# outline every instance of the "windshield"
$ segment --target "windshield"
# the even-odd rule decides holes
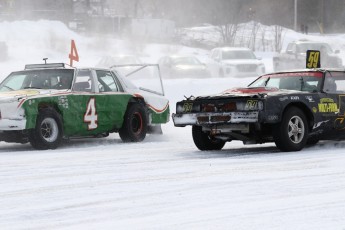
[[[316,72],[312,73],[294,73],[278,74],[266,75],[259,78],[247,87],[264,87],[291,90],[307,91],[311,92],[320,91],[321,83],[323,74],[320,72]]]
[[[256,59],[256,57],[253,52],[252,52],[248,50],[229,50],[227,51],[223,51],[222,54],[222,59],[226,60],[227,59]]]
[[[74,74],[74,69],[40,69],[38,70],[31,70],[14,72],[9,75],[0,85],[0,91],[8,91],[33,88],[36,89],[70,89],[71,87]]]
[[[333,51],[329,45],[325,43],[302,43],[297,45],[297,52],[300,53],[306,53],[307,50],[315,50],[326,51],[326,53],[333,53]]]

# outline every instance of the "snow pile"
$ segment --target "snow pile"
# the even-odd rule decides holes
[[[36,22],[30,21],[24,21],[4,22],[0,23],[0,41],[5,41],[9,48],[9,56],[14,57],[17,59],[21,59],[28,56],[32,58],[37,56],[42,57],[42,50],[43,54],[50,55],[56,52],[59,53],[68,53],[68,45],[71,38],[78,39],[80,38],[80,36],[67,28],[62,22],[41,20]]]

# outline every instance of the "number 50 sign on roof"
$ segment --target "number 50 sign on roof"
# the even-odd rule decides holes
[[[71,40],[71,48],[69,56],[70,62],[70,66],[73,66],[73,61],[79,62],[79,57],[76,46],[74,40]]]

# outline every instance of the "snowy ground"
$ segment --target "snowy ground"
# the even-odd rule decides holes
[[[299,152],[281,153],[271,144],[245,146],[238,142],[227,143],[223,151],[198,151],[193,144],[190,127],[176,129],[170,121],[163,129],[164,136],[148,136],[143,143],[123,144],[116,133],[105,139],[75,140],[65,144],[57,150],[35,151],[28,145],[0,143],[0,229],[10,230],[21,229],[84,229],[253,229],[322,229],[345,230],[345,142],[324,142]],[[185,96],[214,93],[236,86],[249,84],[253,79],[215,79],[172,79],[164,81],[166,96],[170,99],[172,112],[176,109],[174,104]],[[12,54],[11,60],[0,64],[4,72],[20,68],[28,61],[35,62],[42,55],[30,46],[27,51],[33,55],[19,55],[20,46]],[[91,52],[86,58],[88,64],[100,54]],[[79,40],[81,54],[87,40]],[[53,52],[56,58],[61,57],[63,52]],[[152,45],[151,50],[158,49],[159,45]],[[193,50],[202,55],[203,51]],[[264,57],[269,65],[269,58]]]

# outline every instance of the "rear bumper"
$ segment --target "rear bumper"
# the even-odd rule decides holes
[[[26,119],[0,119],[0,131],[4,131],[19,130],[24,130],[26,126]]]

